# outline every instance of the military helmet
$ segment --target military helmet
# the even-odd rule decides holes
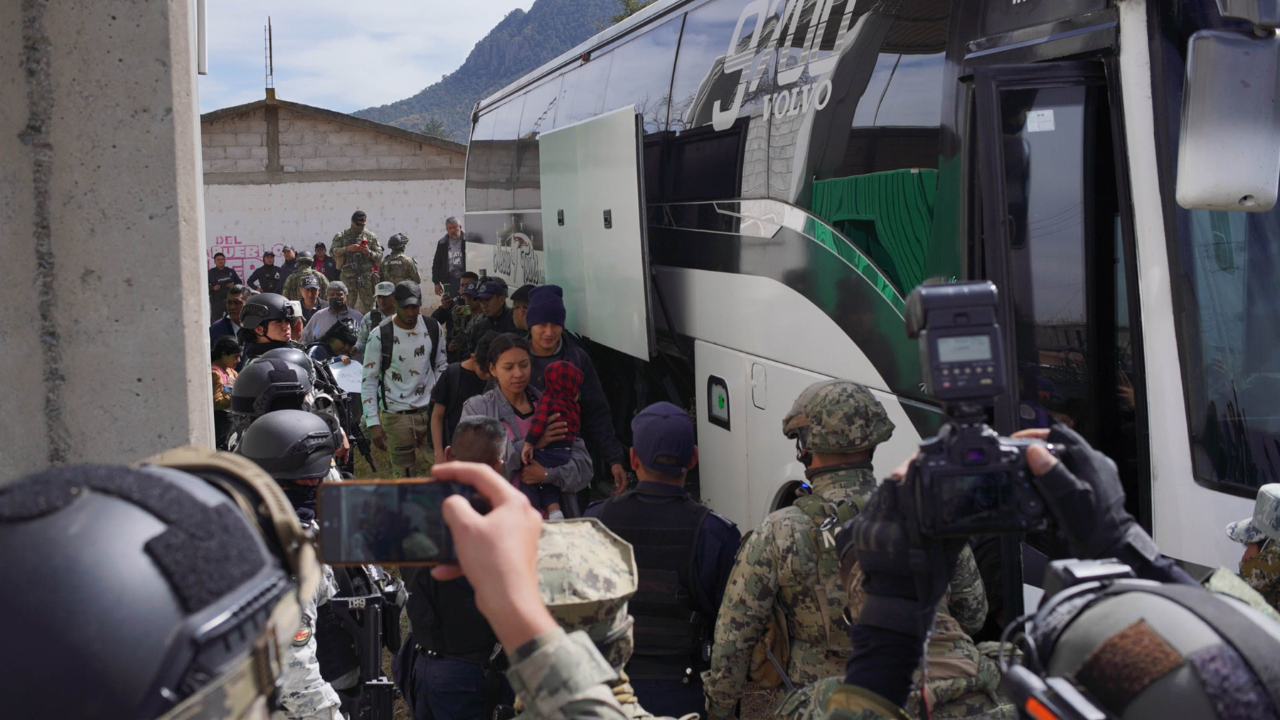
[[[1228,537],[1234,541],[1242,544],[1259,543],[1269,539],[1280,540],[1280,482],[1262,485],[1258,490],[1253,516],[1231,523],[1226,530]]]
[[[638,575],[632,547],[595,519],[583,518],[544,524],[538,550],[538,575],[542,599],[557,622],[566,632],[585,630],[613,668],[621,669],[629,660],[633,649],[632,620],[627,608],[629,598],[637,591]]]
[[[253,360],[243,368],[233,384],[230,411],[241,415],[260,416],[275,410],[291,409],[310,410],[308,397],[313,387],[309,369],[289,361],[277,358],[268,358],[264,356]]]
[[[325,420],[313,413],[299,410],[277,410],[259,417],[245,431],[235,452],[251,460],[278,481],[318,478],[327,474],[337,445],[331,428]]]
[[[9,590],[0,594],[0,611],[7,620],[0,629],[0,643],[15,660],[0,675],[0,706],[7,717],[91,718],[244,718],[261,711],[275,692],[281,657],[302,619],[298,598],[313,596],[321,569],[282,490],[256,466],[234,455],[197,448],[183,448],[147,460],[138,467],[95,465],[64,466],[29,475],[0,488],[0,548],[0,572],[10,579]]]
[[[402,249],[407,245],[408,239],[407,235],[400,233],[398,233],[391,236],[388,241],[388,247],[395,249]]]
[[[303,350],[292,347],[279,347],[268,351],[259,356],[261,358],[277,358],[294,364],[304,368],[308,371],[308,378],[314,386],[316,379],[316,371],[312,359]]]
[[[847,380],[833,379],[815,383],[801,393],[783,420],[783,433],[788,439],[800,439],[806,449],[812,452],[835,453],[855,453],[872,448],[889,439],[895,427],[881,404],[866,387]]]
[[[240,316],[240,323],[242,327],[252,330],[271,321],[278,320],[291,320],[296,317],[292,304],[284,296],[273,293],[259,293],[246,301]]]
[[[1126,720],[1172,717],[1198,719],[1275,716],[1271,700],[1280,689],[1280,680],[1269,668],[1280,653],[1280,625],[1239,600],[1192,585],[1160,584],[1141,580],[1121,579],[1080,584],[1060,592],[1046,600],[1025,630],[1023,665],[1004,665],[1002,689],[1022,709],[1030,712],[1037,705],[1047,706],[1051,716],[1110,717]],[[1054,705],[1068,705],[1080,715],[1061,714]]]

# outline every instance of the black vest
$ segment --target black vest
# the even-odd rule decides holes
[[[693,562],[698,532],[709,512],[708,508],[684,496],[658,497],[641,494],[634,490],[605,502],[598,519],[607,527],[632,545],[639,570],[638,590],[628,605],[635,620],[633,660],[627,666],[628,676],[638,680],[672,680],[690,677],[689,670],[700,664],[701,645],[709,636],[711,618],[701,617],[692,595]]]
[[[409,596],[407,614],[415,641],[426,651],[440,655],[485,664],[493,652],[497,640],[490,626],[476,606],[472,588],[464,579],[442,582],[430,578],[430,568],[416,569],[404,573]]]

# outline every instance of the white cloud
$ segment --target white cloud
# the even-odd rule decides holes
[[[263,29],[270,15],[273,29],[275,85],[279,98],[345,112],[393,102],[411,96],[459,67],[475,44],[516,7],[527,11],[535,0],[213,0],[208,3],[209,75],[200,77],[201,112],[258,100],[263,96],[265,62]]]

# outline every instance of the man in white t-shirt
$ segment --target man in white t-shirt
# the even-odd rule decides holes
[[[365,421],[375,445],[389,452],[393,469],[403,477],[417,476],[417,453],[425,449],[430,439],[430,419],[427,411],[433,386],[447,365],[446,344],[440,327],[434,319],[420,315],[422,296],[419,284],[405,280],[395,287],[396,312],[391,322],[382,324],[376,331],[370,333],[365,349],[361,394]]]

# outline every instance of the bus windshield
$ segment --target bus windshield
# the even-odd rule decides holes
[[[1153,68],[1164,188],[1176,317],[1196,481],[1206,486],[1246,495],[1263,484],[1280,481],[1280,205],[1266,213],[1190,211],[1178,207],[1173,199],[1187,42],[1193,32],[1208,27],[1224,27],[1213,0],[1192,0],[1159,4],[1159,25],[1152,34]]]

